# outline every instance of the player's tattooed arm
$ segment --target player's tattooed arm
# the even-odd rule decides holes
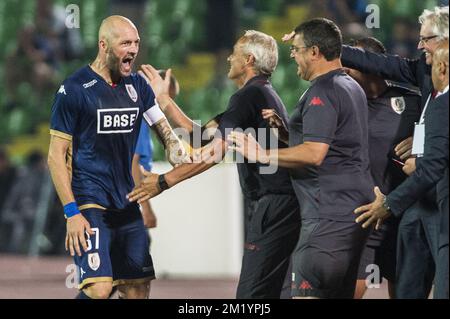
[[[184,146],[182,142],[174,132],[166,119],[162,119],[154,125],[152,126],[162,144],[164,145],[167,159],[174,167],[183,163],[187,163],[191,162],[189,155]]]
[[[204,146],[213,140],[214,135],[222,114],[218,115],[201,127],[201,126],[186,115],[174,100],[170,97],[170,85],[171,69],[168,69],[164,80],[156,69],[150,65],[142,65],[141,69],[138,73],[143,77],[150,86],[154,92],[160,108],[172,126],[176,128],[180,128],[185,130],[185,134],[183,134],[183,140],[188,143],[192,147],[197,147]],[[200,141],[194,142],[194,140],[198,135]]]

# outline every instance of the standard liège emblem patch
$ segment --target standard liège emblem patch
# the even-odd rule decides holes
[[[136,90],[135,89],[132,84],[126,84],[126,89],[129,95],[129,96],[133,102],[136,102],[138,98],[138,95]]]
[[[88,263],[90,268],[94,271],[96,271],[100,266],[100,258],[98,253],[90,253],[92,254],[88,254]]]
[[[396,112],[398,114],[402,114],[404,111],[406,107],[406,103],[404,97],[394,97],[392,98],[391,99],[391,106],[395,113]]]

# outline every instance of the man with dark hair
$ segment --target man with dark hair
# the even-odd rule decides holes
[[[302,35],[304,45],[307,49],[315,46],[319,49],[320,53],[324,57],[326,61],[333,61],[340,58],[342,50],[342,36],[338,27],[331,20],[321,19],[320,18],[311,20],[298,26],[294,31],[296,35]]]
[[[352,69],[347,69],[347,73],[359,83],[366,93],[369,110],[369,153],[371,173],[375,183],[384,193],[388,193],[400,184],[405,178],[399,158],[394,154],[394,149],[397,144],[412,134],[414,127],[411,122],[401,123],[403,118],[409,118],[411,113],[416,115],[420,113],[420,97],[419,93],[410,89],[406,86],[385,80],[376,75],[368,74]],[[386,278],[389,282],[389,291],[391,298],[395,297],[394,290],[396,271],[396,243],[398,220],[391,219],[378,231],[372,230],[362,255],[358,273],[358,282],[355,296],[356,300],[362,298],[366,289],[366,278],[375,271],[372,267],[380,267],[380,277]],[[383,44],[375,38],[368,37],[352,41],[352,46],[371,52],[385,54],[386,50]],[[376,285],[380,282],[372,282]]]
[[[293,255],[292,294],[293,298],[353,298],[355,288],[360,257],[368,235],[368,231],[360,228],[354,221],[353,206],[373,197],[372,192],[373,183],[369,168],[368,137],[368,110],[366,97],[361,87],[343,71],[340,60],[342,36],[338,27],[330,20],[319,18],[303,23],[283,40],[292,40],[291,55],[298,65],[298,74],[302,79],[312,82],[311,86],[301,98],[291,118],[289,125],[289,148],[267,151],[262,148],[251,135],[234,132],[229,136],[229,141],[235,144],[231,147],[251,160],[290,168],[291,178],[301,209],[302,223],[299,241]]]

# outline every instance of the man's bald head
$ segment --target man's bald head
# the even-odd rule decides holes
[[[107,43],[111,43],[111,41],[119,37],[121,31],[128,29],[134,29],[137,33],[137,29],[132,21],[125,17],[117,15],[113,15],[103,20],[99,29],[99,41],[106,41]]]
[[[433,84],[435,89],[442,92],[446,87],[449,83],[449,40],[442,40],[433,54],[432,76]]]
[[[129,19],[122,16],[115,15],[107,18],[103,21],[99,29],[99,40],[98,45],[99,51],[95,63],[95,67],[100,70],[105,69],[106,76],[107,78],[111,77],[113,82],[120,80],[120,77],[130,76],[137,54],[138,56],[140,40],[138,31],[135,25]]]

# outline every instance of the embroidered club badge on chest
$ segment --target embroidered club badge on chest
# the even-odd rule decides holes
[[[125,85],[129,96],[133,102],[136,102],[138,98],[138,96],[137,92],[133,86],[132,84],[127,84]]]
[[[391,98],[391,106],[394,111],[398,114],[402,114],[404,111],[406,107],[406,103],[404,97],[395,97]]]

